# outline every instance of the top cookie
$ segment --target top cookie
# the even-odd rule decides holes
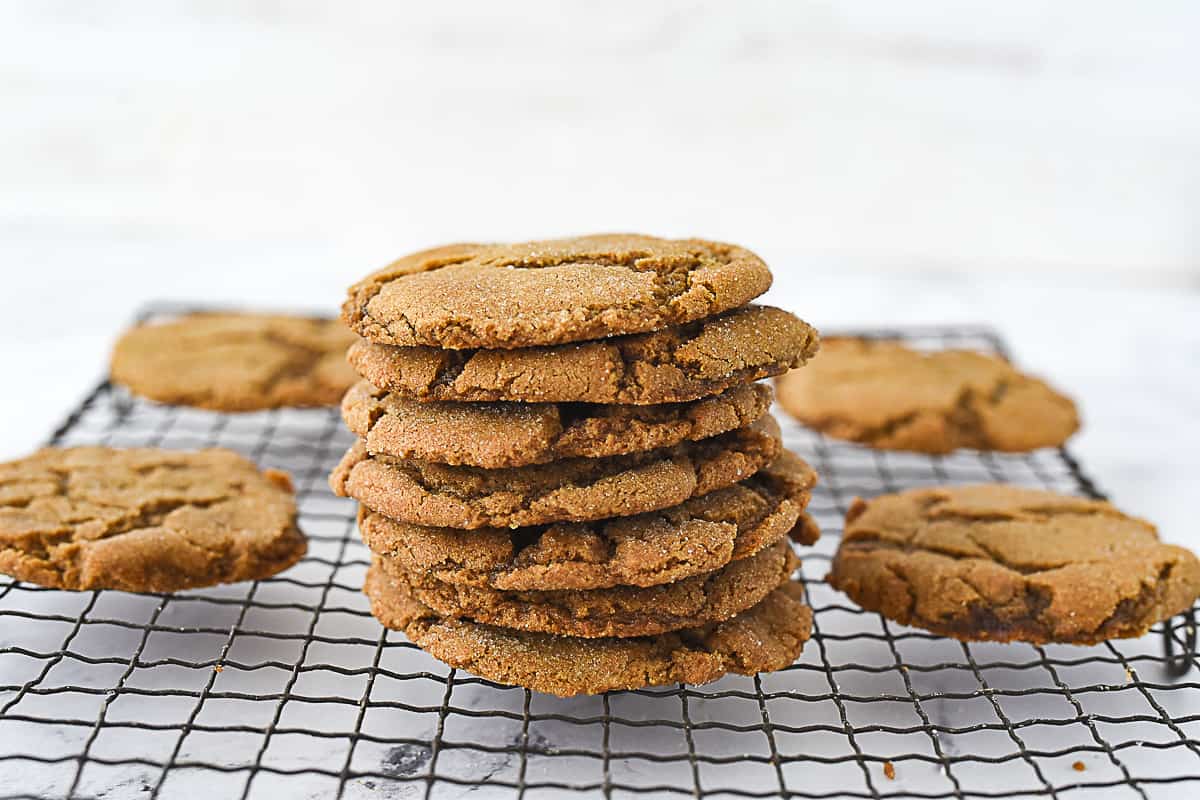
[[[564,343],[653,330],[686,323],[740,306],[765,292],[771,285],[771,274],[759,257],[737,246],[695,239],[667,240],[632,234],[611,234],[511,244],[455,244],[408,255],[351,287],[341,315],[348,326],[371,341],[404,346],[424,345],[450,349],[481,348],[505,349]]]
[[[347,353],[351,364],[367,381],[400,397],[427,401],[511,401],[533,403],[568,402],[641,405],[686,402],[714,395],[734,387],[801,366],[818,351],[819,338],[815,329],[793,315],[777,308],[752,305],[701,321],[661,331],[574,344],[506,351],[486,350],[455,351],[425,347],[396,347],[359,340]]]
[[[820,357],[805,368],[782,376],[777,383],[779,404],[800,421],[835,438],[845,439],[876,448],[944,454],[960,448],[1020,452],[1060,445],[1080,427],[1074,403],[1039,380],[1020,373],[1002,358],[970,351],[952,350],[924,353],[913,350],[898,342],[831,338],[823,342]]]
[[[868,610],[878,611],[889,618],[959,639],[1090,644],[1110,638],[1139,636],[1155,623],[1190,607],[1200,593],[1200,561],[1185,549],[1160,543],[1152,524],[1125,515],[1105,502],[1004,485],[978,485],[913,490],[854,503],[847,516],[844,537],[832,566],[829,582]]]
[[[296,509],[288,475],[270,470],[261,473],[252,463],[231,451],[215,449],[193,452],[95,447],[45,449],[23,459],[0,465],[0,570],[19,579],[51,587],[77,590],[112,589],[135,592],[167,592],[228,582],[266,578],[294,564],[306,552],[306,541],[295,525]]]
[[[117,343],[111,359],[112,381],[125,385],[134,393],[160,402],[193,406],[218,411],[248,411],[290,406],[322,406],[336,404],[357,378],[345,361],[345,352],[356,337],[336,320],[253,313],[203,313],[187,315],[168,322],[143,325],[126,332]]]

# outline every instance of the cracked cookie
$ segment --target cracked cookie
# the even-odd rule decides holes
[[[875,448],[945,454],[959,448],[1019,452],[1060,445],[1080,427],[1074,403],[1040,380],[1020,373],[1000,357],[962,350],[921,353],[894,341],[829,338],[822,343],[821,356],[808,366],[777,379],[779,405],[803,423],[832,437],[856,442]]]
[[[95,447],[44,449],[24,459],[0,464],[0,572],[43,586],[75,590],[112,589],[134,592],[166,592],[230,582],[263,579],[289,567],[304,555],[307,542],[296,526],[296,510],[289,476],[273,470],[259,471],[255,465],[231,451],[215,449],[192,452]]]
[[[507,590],[578,590],[608,588],[621,585],[646,587],[663,584],[711,571],[755,554],[792,533],[792,539],[812,545],[820,534],[814,521],[804,513],[817,474],[802,460],[786,450],[774,463],[745,481],[658,512],[588,523],[565,523],[512,530],[492,528],[470,531],[405,524],[360,507],[359,528],[368,547],[406,569],[447,583]]]
[[[502,591],[488,588],[449,584],[423,574],[405,571],[395,560],[376,555],[372,562],[386,573],[394,584],[441,615],[518,630],[591,638],[653,635],[725,620],[754,605],[787,580],[800,563],[787,541],[779,541],[753,556],[729,564],[717,570],[664,585],[583,590]]]
[[[447,350],[428,347],[394,347],[360,340],[351,347],[347,356],[356,371],[373,384],[406,399],[456,401],[512,401],[536,403],[660,404],[692,401],[801,366],[818,351],[818,332],[792,314],[773,307],[749,306],[700,322],[656,332],[552,347],[534,347],[517,350]]]
[[[345,424],[365,441],[367,452],[454,465],[466,465],[492,469],[524,466],[575,457],[598,458],[652,450],[711,437],[746,426],[760,418],[768,411],[774,394],[764,383],[739,386],[717,396],[685,404],[641,406],[560,404],[422,402],[399,398],[362,380],[347,393],[341,406]]]
[[[142,325],[129,330],[118,340],[111,358],[111,379],[136,394],[159,402],[192,406],[217,411],[248,411],[290,406],[334,406],[358,378],[344,360],[346,351],[356,337],[336,320],[253,313],[201,313],[187,315],[168,322]]]
[[[1093,644],[1109,639],[1141,636],[1155,623],[1191,607],[1200,592],[1200,562],[1186,549],[1161,543],[1152,524],[1125,515],[1106,502],[996,484],[912,490],[853,503],[847,517],[844,537],[834,560],[828,581],[864,608],[900,622],[958,639]]]
[[[643,453],[597,459],[569,459],[541,465],[491,470],[369,455],[361,440],[350,448],[330,477],[330,485],[335,494],[354,498],[372,510],[399,521],[429,526],[468,529],[487,527],[518,527],[570,521],[581,522],[662,509],[741,481],[771,463],[782,450],[777,422],[768,414],[752,425],[714,438]]]
[[[368,572],[364,590],[371,603],[372,613],[387,627],[402,631],[416,645],[454,668],[464,669],[484,679],[565,697],[678,683],[701,684],[713,681],[727,673],[749,674],[782,669],[795,661],[811,633],[812,611],[802,602],[803,590],[799,583],[789,581],[767,595],[759,604],[721,623],[654,636],[635,638],[577,638],[519,631],[439,616],[394,584],[382,570],[373,566]]]
[[[341,313],[346,324],[366,339],[391,345],[502,349],[556,344],[657,330],[711,316],[748,303],[771,287],[771,275],[765,264],[750,251],[732,245],[695,239],[667,240],[632,234],[614,234],[510,244],[456,244],[419,252],[401,259],[352,286]]]

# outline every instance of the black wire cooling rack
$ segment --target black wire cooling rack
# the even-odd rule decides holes
[[[302,563],[275,579],[168,595],[54,591],[4,579],[0,586],[0,794],[9,797],[411,798],[476,797],[558,797],[572,790],[605,797],[992,798],[1086,796],[1146,798],[1195,796],[1200,778],[1200,685],[1178,676],[1194,663],[1194,624],[1092,648],[958,643],[899,626],[855,607],[822,581],[852,497],[943,482],[1004,481],[1098,496],[1096,488],[1065,449],[1014,456],[968,453],[940,458],[876,452],[823,438],[785,421],[786,442],[816,466],[822,477],[810,507],[825,533],[817,547],[803,553],[809,602],[816,611],[814,636],[796,664],[777,673],[730,677],[706,687],[675,687],[564,700],[494,684],[443,666],[373,620],[359,591],[369,556],[356,535],[353,504],[328,492],[325,477],[350,440],[335,409],[224,415],[140,402],[102,382],[52,435],[50,443],[183,448],[223,445],[293,474],[311,553]],[[931,347],[960,346],[1002,351],[1000,340],[986,329],[867,331]],[[1172,644],[1174,655],[1159,653],[1160,636]]]

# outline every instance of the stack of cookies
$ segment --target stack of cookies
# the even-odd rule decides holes
[[[342,402],[345,422],[359,438],[330,477],[335,493],[358,500],[360,531],[374,555],[365,588],[377,618],[448,664],[500,682],[566,696],[679,682],[704,683],[728,672],[753,673],[791,664],[809,635],[812,616],[791,576],[799,565],[788,538],[810,545],[819,533],[804,511],[817,476],[801,459],[782,448],[769,385],[754,382],[801,365],[817,351],[817,333],[784,310],[747,304],[769,288],[772,276],[759,258],[740,247],[698,240],[671,241],[632,235],[608,235],[510,245],[453,245],[408,256],[351,287],[342,318],[362,338],[350,348],[349,361],[363,379]]]

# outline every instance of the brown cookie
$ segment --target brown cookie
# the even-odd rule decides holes
[[[449,348],[516,348],[556,344],[656,330],[697,320],[746,304],[769,289],[772,275],[755,254],[737,246],[700,240],[667,240],[633,234],[613,234],[511,244],[457,244],[419,252],[401,259],[352,286],[343,307],[344,322],[368,340],[394,345]]]
[[[712,437],[750,424],[766,414],[774,395],[766,384],[740,385],[722,394],[691,403],[644,406],[619,405],[422,402],[399,398],[362,380],[349,391],[342,402],[343,417],[349,429],[364,439],[368,453],[443,463],[497,469],[545,463],[566,458],[598,458],[652,450]]]
[[[863,607],[900,622],[959,639],[1093,644],[1107,639],[1139,636],[1155,623],[1190,607],[1200,593],[1200,563],[1189,550],[1160,543],[1152,524],[1124,515],[1109,503],[1002,485],[980,485],[913,490],[854,503],[848,514],[844,538],[833,563],[829,581]]]
[[[725,622],[651,637],[587,639],[517,631],[456,619],[442,618],[392,583],[383,571],[374,567],[368,573],[364,590],[371,602],[372,612],[385,627],[401,630],[414,643],[443,662],[489,680],[566,697],[677,683],[703,684],[729,673],[749,674],[783,668],[795,661],[811,633],[812,611],[802,602],[803,590],[799,583],[789,581],[770,593],[758,604]]]
[[[1020,452],[1061,444],[1080,427],[1074,403],[1041,381],[1021,373],[1000,358],[960,349],[925,353],[915,351],[898,342],[832,338],[823,342],[820,356],[808,366],[777,379],[779,404],[803,423],[833,437],[857,442],[875,448],[945,454],[959,448]]]
[[[589,638],[651,635],[723,621],[753,606],[790,577],[800,563],[788,543],[780,540],[752,557],[733,562],[716,571],[687,578],[668,584],[646,587],[621,586],[595,590],[504,591],[445,583],[426,575],[406,571],[397,562],[377,554],[372,561],[407,593],[442,616],[460,618],[512,629]]]
[[[751,305],[714,318],[663,331],[552,347],[534,347],[513,351],[477,350],[454,351],[427,347],[394,347],[360,340],[350,348],[348,358],[356,370],[371,383],[400,397],[429,401],[510,401],[540,403],[654,404],[688,402],[803,365],[818,349],[818,334],[811,326],[782,309]]]
[[[296,510],[290,480],[284,472],[262,471],[232,451],[215,449],[190,452],[144,449],[119,450],[100,446],[67,449],[44,449],[24,459],[0,464],[0,570],[19,579],[51,587],[77,590],[112,589],[135,592],[167,592],[222,583],[266,578],[294,564],[306,552],[306,540],[296,527]]]
[[[422,525],[468,529],[487,527],[519,527],[569,521],[581,522],[658,510],[739,482],[771,463],[782,450],[778,425],[768,414],[751,426],[699,442],[691,442],[656,451],[599,459],[570,459],[547,464],[496,470],[455,466],[369,455],[360,440],[347,452],[329,479],[334,494],[352,497],[370,509],[399,521]]]
[[[127,331],[116,344],[111,361],[111,380],[127,387],[131,392],[159,402],[192,406],[219,411],[247,411],[289,406],[334,406],[357,377],[345,362],[345,352],[356,337],[336,320],[253,313],[204,313],[187,315],[168,322],[143,325]]]
[[[786,450],[774,463],[741,483],[657,512],[590,523],[567,523],[512,530],[492,528],[470,531],[405,524],[361,508],[358,522],[365,542],[373,551],[391,559],[407,571],[425,574],[447,583],[507,590],[597,589],[623,585],[644,587],[663,584],[718,569],[730,562],[749,557],[793,532],[806,544],[815,543],[816,524],[802,512],[817,477],[810,466]]]

